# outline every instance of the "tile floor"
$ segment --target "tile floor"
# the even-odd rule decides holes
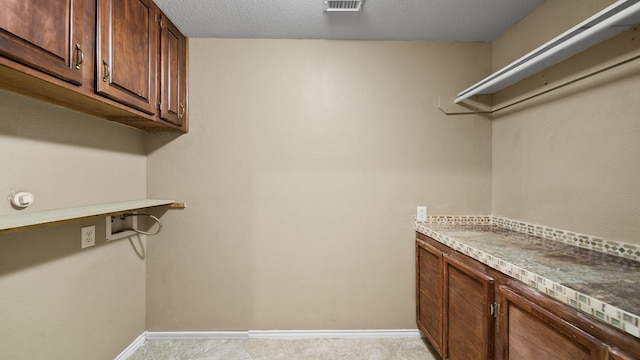
[[[128,360],[289,360],[419,360],[438,360],[439,358],[435,351],[420,338],[342,338],[334,339],[328,338],[306,339],[258,339],[225,340],[221,339],[209,340],[148,340],[145,345],[137,350]]]

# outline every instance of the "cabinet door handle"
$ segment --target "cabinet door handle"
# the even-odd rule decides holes
[[[85,58],[84,54],[79,44],[76,44],[75,47],[78,57],[79,61],[78,60],[76,64],[75,67],[78,70],[80,70]]]
[[[178,118],[182,118],[184,116],[185,112],[185,108],[184,104],[180,104],[179,107]]]
[[[103,59],[103,62],[104,72],[103,80],[105,83],[110,75],[110,70],[109,65],[105,59]]]

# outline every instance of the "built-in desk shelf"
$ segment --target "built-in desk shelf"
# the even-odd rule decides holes
[[[184,208],[184,203],[177,203],[173,200],[141,199],[143,200],[136,200],[87,206],[43,211],[27,213],[19,213],[8,215],[0,216],[0,233],[28,229],[26,228],[41,227],[47,225],[57,224],[86,219],[120,214],[133,211],[157,207]]]

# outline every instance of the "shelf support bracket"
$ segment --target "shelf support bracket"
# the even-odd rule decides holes
[[[441,111],[447,115],[466,114],[488,114],[492,113],[492,95],[475,95],[459,103],[454,103],[455,96],[438,96],[438,106]]]

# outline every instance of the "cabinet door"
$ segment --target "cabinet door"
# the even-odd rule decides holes
[[[610,349],[609,360],[632,360],[636,359],[637,360],[637,358],[632,357],[632,356],[619,351],[620,350],[614,349]]]
[[[481,272],[449,256],[444,256],[444,307],[445,311],[444,322],[444,350],[443,358],[455,360],[464,359],[474,360],[491,359],[493,351],[494,318],[491,312],[494,288],[492,278]]]
[[[498,291],[500,300],[500,319],[499,323],[500,343],[498,354],[499,359],[519,360],[540,359],[571,360],[604,360],[608,358],[606,346],[595,338],[524,297],[512,291],[508,287],[500,286]]]
[[[187,72],[186,57],[186,39],[178,29],[165,17],[161,14],[160,31],[160,84],[159,88],[160,92],[160,119],[182,127],[185,123],[187,110],[186,81]]]
[[[82,40],[83,26],[82,21],[78,19],[83,12],[83,6],[91,5],[83,0],[0,0],[0,54],[23,64],[77,85],[82,84],[82,73],[81,69],[84,58]]]
[[[442,354],[442,319],[443,315],[442,300],[442,285],[443,253],[434,247],[422,242],[416,241],[416,293],[417,323],[419,328],[439,354]]]
[[[158,52],[157,37],[158,26],[156,21],[157,13],[153,3],[149,0],[98,0],[96,63],[96,92],[117,101],[151,114],[155,114],[155,88],[157,52]]]

